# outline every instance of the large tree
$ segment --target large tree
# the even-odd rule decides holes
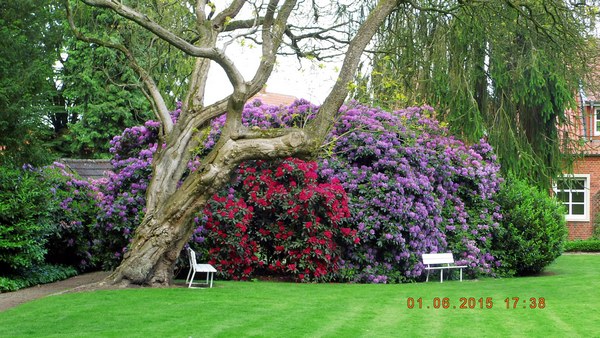
[[[204,0],[184,1],[178,9],[173,8],[171,14],[180,16],[165,20],[167,13],[157,14],[153,9],[168,2],[154,1],[81,0],[75,3],[65,0],[72,28],[81,40],[119,50],[127,59],[129,64],[138,74],[144,84],[161,125],[160,145],[154,158],[152,179],[147,194],[146,213],[121,264],[108,279],[112,283],[131,283],[157,286],[171,283],[175,261],[193,231],[192,220],[195,213],[206,205],[207,201],[228,182],[233,171],[241,162],[253,159],[273,159],[291,156],[310,157],[318,151],[331,128],[336,114],[347,95],[362,53],[385,18],[396,9],[401,0],[380,0],[371,10],[348,43],[344,61],[337,81],[315,119],[302,128],[263,130],[246,129],[241,122],[242,109],[246,101],[263,88],[273,69],[277,55],[285,35],[293,38],[292,47],[298,47],[300,39],[311,37],[321,38],[326,34],[320,29],[298,33],[289,20],[303,16],[307,9],[320,10],[315,2],[311,5],[303,1],[286,0],[255,1],[233,0],[223,4]],[[194,68],[185,85],[186,89],[177,123],[173,122],[166,99],[168,93],[162,91],[151,73],[137,58],[138,51],[128,47],[121,38],[110,35],[84,34],[76,27],[73,17],[81,3],[103,10],[113,11],[127,21],[118,24],[130,25],[135,23],[137,28],[150,32],[154,41],[159,39],[194,60]],[[258,66],[251,80],[245,80],[231,57],[224,51],[232,40],[220,41],[219,36],[225,34],[233,38],[255,32],[263,53]],[[226,121],[219,139],[213,150],[202,159],[200,169],[187,175],[187,163],[202,138],[202,130],[214,118],[226,113]],[[212,61],[223,69],[233,87],[233,93],[210,105],[204,104],[208,72]],[[240,18],[244,12],[253,12],[254,17]],[[332,41],[338,37],[332,32]]]
[[[590,38],[590,27],[597,10],[588,2],[572,2],[563,0],[487,1],[447,1],[433,12],[431,0],[415,0],[403,10],[396,11],[388,20],[379,33],[371,70],[356,91],[358,97],[386,107],[399,105],[427,103],[433,105],[452,130],[462,138],[474,141],[486,136],[498,154],[504,171],[511,171],[540,185],[548,186],[554,176],[561,173],[568,158],[560,134],[568,123],[564,111],[574,107],[575,97],[588,71],[588,64],[592,54],[597,48]]]
[[[56,89],[54,81],[55,77],[53,66],[58,57],[62,35],[57,7],[59,5],[56,0],[25,0],[21,1],[0,1],[0,165],[12,164],[17,165],[29,163],[36,165],[45,164],[49,159],[48,148],[46,143],[52,132],[47,118],[55,112],[57,107],[55,100]]]

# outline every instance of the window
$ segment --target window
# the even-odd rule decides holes
[[[594,116],[593,123],[594,136],[600,136],[600,107],[596,107]]]
[[[554,188],[554,191],[557,198],[565,206],[566,212],[566,221],[589,221],[589,187],[590,175],[576,175],[565,176],[556,180]]]

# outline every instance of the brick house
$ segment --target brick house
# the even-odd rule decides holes
[[[566,219],[568,224],[569,234],[569,239],[587,239],[592,236],[595,222],[600,224],[600,100],[594,95],[587,95],[582,91],[577,97],[577,108],[573,110],[568,110],[567,115],[570,119],[570,126],[566,129],[568,139],[576,144],[571,148],[576,149],[576,153],[582,155],[574,161],[572,174],[566,174],[561,178],[557,179],[554,185],[554,191],[557,197],[567,209]]]

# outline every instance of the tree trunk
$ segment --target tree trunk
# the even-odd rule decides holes
[[[147,210],[143,220],[136,230],[133,240],[120,265],[107,279],[110,283],[133,284],[153,286],[167,286],[171,284],[174,270],[177,259],[184,246],[189,240],[195,228],[193,220],[196,214],[203,209],[213,194],[227,184],[232,170],[228,167],[223,167],[219,174],[206,179],[206,175],[197,177],[199,194],[190,193],[189,184],[182,186],[174,193],[168,197],[159,190],[152,188],[152,182],[148,189],[147,198],[159,201],[151,210]],[[155,172],[157,176],[161,172]]]

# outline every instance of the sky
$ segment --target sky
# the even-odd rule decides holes
[[[267,83],[266,92],[284,94],[306,99],[315,104],[321,104],[329,93],[335,82],[341,62],[333,62],[323,63],[316,61],[305,60],[299,61],[296,57],[284,56],[278,56],[275,68]],[[232,58],[244,76],[246,80],[250,80],[258,67],[260,56],[260,47],[250,48],[232,44],[227,50],[227,54]],[[206,103],[209,104],[222,98],[232,92],[232,87],[223,71],[218,65],[213,63],[210,71],[206,95]]]
[[[266,92],[290,95],[306,99],[315,104],[321,104],[329,93],[335,83],[339,69],[342,63],[341,59],[325,62],[305,60],[299,61],[296,57],[278,55],[275,68],[267,83]],[[226,53],[236,64],[244,76],[246,80],[250,80],[258,67],[261,54],[260,46],[249,43],[242,44],[239,39],[227,47]],[[232,93],[232,88],[221,68],[213,62],[209,76],[205,103],[210,104]],[[308,22],[296,23],[300,26],[310,27],[314,24],[310,16],[304,17],[296,17],[292,20],[308,20]],[[320,25],[328,24],[326,11],[321,14]],[[249,13],[249,7],[244,7],[239,17],[240,19]],[[321,2],[327,4],[327,1],[315,0]],[[345,1],[338,1],[338,6]],[[307,7],[311,4],[302,4]],[[227,1],[221,5],[227,5]]]

